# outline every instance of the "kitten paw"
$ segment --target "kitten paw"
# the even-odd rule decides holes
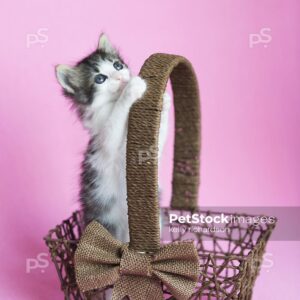
[[[136,76],[132,78],[131,78],[127,86],[127,91],[134,102],[135,101],[141,98],[144,94],[147,88],[146,81],[141,78],[142,77]]]

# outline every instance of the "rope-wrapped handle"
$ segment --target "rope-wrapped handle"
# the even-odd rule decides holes
[[[197,207],[199,179],[200,129],[200,115],[198,83],[192,67],[188,60],[180,56],[165,54],[154,54],[147,59],[140,72],[140,76],[147,81],[147,89],[143,97],[132,106],[129,117],[127,143],[127,194],[130,236],[130,248],[137,251],[156,252],[160,246],[159,210],[158,191],[158,157],[152,154],[149,159],[141,159],[141,153],[155,149],[158,154],[158,140],[161,112],[163,104],[163,97],[169,77],[171,81],[175,108],[175,144],[174,155],[172,208],[191,209]]]

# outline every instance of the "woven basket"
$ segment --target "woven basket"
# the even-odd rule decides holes
[[[219,214],[215,212],[202,211],[197,207],[199,178],[200,128],[200,112],[197,80],[191,65],[185,58],[179,56],[164,54],[155,54],[146,60],[139,75],[147,81],[147,90],[143,98],[135,103],[130,112],[128,127],[127,154],[127,194],[130,235],[130,247],[136,251],[155,252],[160,246],[161,240],[168,241],[176,241],[188,239],[195,240],[200,259],[200,266],[201,272],[196,289],[191,299],[251,299],[253,286],[258,273],[267,241],[275,225],[266,223],[257,225],[245,223],[238,223],[221,225],[212,223],[199,225],[197,230],[193,229],[191,224],[174,224],[170,227],[168,220],[171,213],[181,215],[197,213],[206,216]],[[158,136],[163,93],[170,77],[174,96],[175,114],[175,141],[173,179],[173,190],[171,204],[171,208],[162,208],[164,229],[160,232],[159,219],[158,186],[158,167],[157,156],[146,161],[140,162],[139,154],[146,150],[158,145]],[[78,289],[75,278],[74,263],[74,253],[83,230],[82,212],[75,212],[70,218],[49,232],[45,239],[58,273],[65,299],[106,299],[105,295],[107,290],[95,291],[83,295]],[[175,299],[168,291],[164,286],[165,299]],[[230,214],[231,217],[254,217],[245,215]],[[208,230],[212,228],[219,228],[219,230]]]

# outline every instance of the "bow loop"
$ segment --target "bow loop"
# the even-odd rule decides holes
[[[118,300],[123,299],[126,295],[131,300],[163,300],[162,284],[164,284],[176,299],[181,300],[187,300],[191,295],[196,285],[199,273],[199,264],[197,250],[192,242],[177,242],[166,245],[162,245],[158,252],[153,255],[137,252],[129,248],[127,244],[123,244],[112,236],[102,225],[93,220],[87,227],[80,241],[74,257],[75,263],[75,269],[77,284],[82,292],[104,288],[110,285],[114,285],[113,294],[113,300]]]

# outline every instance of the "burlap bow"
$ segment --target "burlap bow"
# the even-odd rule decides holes
[[[192,242],[177,242],[166,245],[162,245],[159,251],[153,255],[148,255],[130,250],[128,244],[124,244],[114,238],[102,225],[93,220],[86,228],[75,253],[75,267],[77,284],[82,292],[104,288],[110,285],[114,285],[112,300],[118,300],[123,299],[126,295],[131,300],[159,300],[163,299],[162,283],[166,286],[173,296],[177,299],[184,300],[189,299],[195,288],[200,270],[197,251]]]

